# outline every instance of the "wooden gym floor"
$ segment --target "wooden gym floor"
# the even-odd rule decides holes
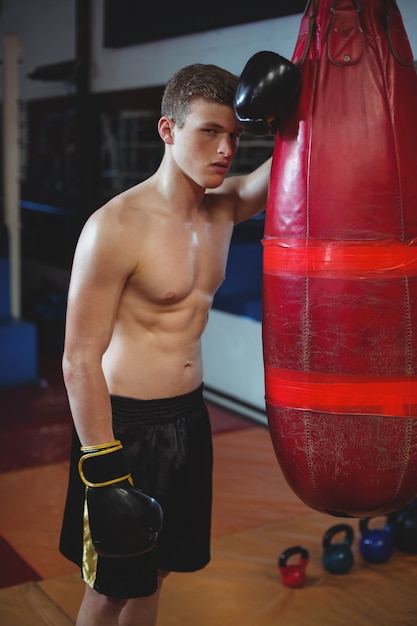
[[[359,533],[358,520],[349,520],[355,531],[354,566],[348,574],[336,576],[325,571],[321,563],[322,539],[325,530],[341,521],[306,508],[286,485],[275,458],[267,429],[261,425],[209,403],[215,452],[212,561],[207,568],[194,574],[171,574],[164,584],[158,626],[275,626],[282,623],[291,626],[409,626],[417,624],[417,555],[394,554],[388,563],[377,565],[363,562],[357,548]],[[66,488],[71,421],[58,358],[46,357],[40,360],[40,378],[38,384],[25,387],[0,389],[1,424],[0,439],[0,625],[5,626],[69,626],[74,624],[83,589],[77,568],[63,558],[57,548]],[[289,589],[282,584],[277,564],[280,552],[294,545],[305,545],[310,555],[305,586],[300,589]]]

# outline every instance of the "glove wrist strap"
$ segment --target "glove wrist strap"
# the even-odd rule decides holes
[[[78,468],[81,479],[87,487],[103,487],[127,480],[131,480],[131,476],[127,469],[122,445],[120,441],[116,440],[114,442],[92,446],[85,446],[81,447],[82,456],[79,458]]]
[[[114,449],[121,449],[122,445],[120,440],[115,440],[111,442],[95,445],[85,446],[81,446],[80,450],[83,452],[90,452],[106,450],[108,449],[110,451]]]

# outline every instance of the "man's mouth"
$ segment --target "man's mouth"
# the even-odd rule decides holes
[[[223,174],[228,172],[229,167],[229,163],[223,162],[214,162],[216,163],[212,163],[212,168],[216,170],[218,172]]]

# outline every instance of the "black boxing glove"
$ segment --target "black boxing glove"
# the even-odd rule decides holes
[[[161,507],[157,501],[133,486],[131,475],[127,470],[121,441],[94,446],[81,447],[82,454],[78,464],[79,475],[86,486],[86,499],[91,538],[94,548],[99,555],[107,557],[124,557],[142,554],[154,548],[161,529],[163,516]]]
[[[276,53],[267,51],[257,53],[250,58],[243,70],[238,82],[234,103],[236,115],[244,130],[255,135],[263,135],[275,133],[279,118],[288,111],[298,95],[301,84],[301,74],[299,69],[295,64]]]

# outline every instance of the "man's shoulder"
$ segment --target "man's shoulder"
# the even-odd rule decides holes
[[[118,222],[132,219],[136,219],[147,210],[149,193],[144,182],[125,190],[111,198],[91,215],[91,219],[97,222]]]
[[[84,225],[77,247],[89,254],[100,255],[104,259],[113,255],[113,263],[123,258],[123,264],[129,265],[133,268],[137,262],[138,245],[143,246],[149,231],[150,218],[146,202],[141,200],[140,189],[128,190],[115,196],[93,212]],[[119,254],[123,249],[123,255]]]

